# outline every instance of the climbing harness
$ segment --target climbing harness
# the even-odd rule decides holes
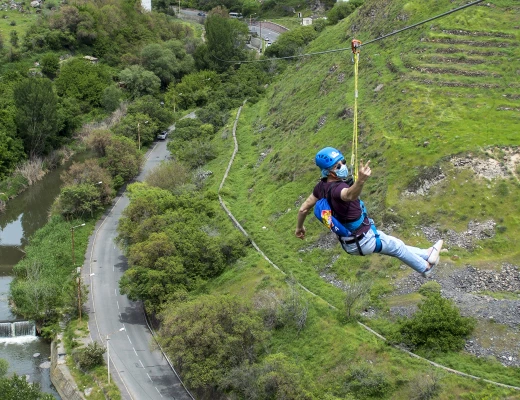
[[[376,242],[374,253],[379,253],[382,248],[382,243],[373,219],[369,218],[364,202],[360,199],[361,215],[357,220],[346,222],[341,222],[337,217],[332,205],[332,197],[331,193],[340,182],[335,182],[328,187],[327,191],[323,186],[324,195],[318,201],[314,207],[314,214],[316,218],[330,230],[338,236],[339,241],[345,244],[350,244],[355,243],[358,249],[359,255],[364,256],[359,242],[365,235],[360,235],[356,236],[355,232],[364,224],[365,218],[368,219],[372,231],[373,231]],[[347,237],[353,237],[349,240],[346,240]]]
[[[354,38],[351,43],[352,54],[354,65],[354,109],[353,134],[352,145],[351,166],[351,170],[353,173],[354,180],[357,180],[358,176],[358,156],[357,158],[358,150],[358,113],[357,109],[358,89],[358,67],[359,61],[360,49],[362,42]]]

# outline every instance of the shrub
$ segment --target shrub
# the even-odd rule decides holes
[[[74,358],[77,363],[81,369],[86,370],[90,370],[98,366],[103,365],[104,361],[103,359],[103,355],[106,351],[105,347],[100,345],[96,342],[92,342],[85,347],[74,352]]]
[[[175,160],[163,162],[153,170],[146,176],[145,180],[149,185],[154,186],[171,191],[173,192],[181,186],[189,182],[190,180],[190,173],[188,168],[181,163]]]
[[[363,0],[352,0],[348,2],[340,2],[336,3],[332,9],[327,13],[327,17],[330,24],[334,25],[354,12],[356,8],[357,8],[363,4]]]
[[[354,394],[357,399],[372,397],[375,398],[381,398],[386,397],[391,388],[391,384],[383,373],[375,371],[370,367],[365,365],[360,366],[356,366],[351,369],[347,376],[345,387],[346,391]]]
[[[424,284],[420,287],[418,292],[422,295],[426,297],[433,294],[440,294],[441,289],[441,285],[438,282],[434,281],[428,281],[428,282]]]
[[[475,327],[476,321],[472,318],[461,316],[459,311],[453,301],[441,297],[440,293],[430,293],[424,302],[419,305],[419,311],[410,319],[402,321],[399,328],[402,339],[406,344],[412,347],[437,351],[456,351],[463,348],[465,340],[471,333]]]

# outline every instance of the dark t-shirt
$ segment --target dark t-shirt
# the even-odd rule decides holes
[[[327,197],[327,192],[330,188],[331,185],[333,185],[330,196],[332,203],[331,205],[339,221],[344,223],[358,220],[362,213],[361,207],[359,199],[352,201],[345,201],[341,200],[341,192],[343,188],[349,188],[350,186],[344,182],[329,182],[321,181],[314,187],[313,194],[314,196],[319,199]],[[365,217],[363,224],[355,233],[357,235],[367,232],[370,228],[369,219]]]

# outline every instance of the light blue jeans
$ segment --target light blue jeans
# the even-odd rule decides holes
[[[427,260],[429,256],[429,251],[427,250],[405,245],[403,241],[392,236],[387,235],[381,231],[378,230],[382,244],[382,249],[380,254],[383,254],[398,258],[398,259],[418,272],[421,273],[426,270],[428,265]],[[363,255],[367,255],[373,253],[376,245],[375,233],[370,229],[359,242]],[[348,244],[341,243],[342,247],[348,254],[355,255],[359,255],[359,252],[356,243]]]

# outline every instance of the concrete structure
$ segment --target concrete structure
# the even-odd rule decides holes
[[[312,18],[302,18],[302,25],[305,26],[312,25]]]
[[[60,396],[65,400],[85,400],[85,396],[81,393],[67,367],[65,359],[66,355],[63,343],[63,338],[61,334],[51,343],[51,360],[50,377],[52,382]]]

